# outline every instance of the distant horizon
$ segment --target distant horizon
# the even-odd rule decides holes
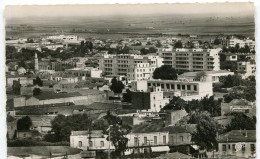
[[[95,5],[34,5],[12,6],[6,6],[4,14],[6,19],[16,19],[34,17],[36,18],[39,17],[53,18],[58,17],[76,17],[80,18],[97,17],[116,17],[133,16],[137,17],[157,15],[170,15],[174,16],[183,15],[201,15],[207,17],[211,16],[228,17],[246,17],[250,16],[254,17],[254,7],[253,3],[249,2],[236,2],[234,3],[192,3],[152,4],[138,4],[140,5],[132,4],[127,5],[123,4],[117,4]]]

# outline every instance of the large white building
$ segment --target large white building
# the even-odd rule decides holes
[[[163,49],[159,50],[158,55],[163,58],[164,62],[164,65],[169,65],[176,69],[176,70],[180,72],[199,71],[216,71],[220,70],[220,64],[219,53],[221,49],[190,49],[181,48],[177,49]]]
[[[127,79],[132,80],[139,80],[150,79],[152,74],[155,69],[155,68],[159,67],[163,65],[163,60],[161,57],[152,55],[139,55],[121,54],[117,55],[113,54],[105,54],[100,58],[99,63],[99,69],[102,70],[105,75],[122,75],[127,77]]]
[[[208,96],[212,96],[213,94],[213,90],[212,81],[207,78],[200,81],[190,81],[186,79],[172,80],[152,80],[136,81],[132,82],[132,88],[130,88],[134,91],[147,92],[149,88],[149,87],[156,86],[160,86],[162,91],[166,93],[167,97],[178,96],[187,101],[194,99],[200,99],[208,95]]]
[[[248,39],[240,39],[232,37],[229,41],[229,47],[234,47],[238,44],[240,48],[244,48],[246,45],[249,46],[250,49],[255,49],[255,41],[252,39],[246,38]]]

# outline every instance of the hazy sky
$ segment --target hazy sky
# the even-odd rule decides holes
[[[134,15],[157,14],[210,14],[231,16],[254,15],[254,7],[253,3],[205,3],[201,4],[197,3],[189,3],[191,4],[185,3],[187,4],[144,4],[140,5],[136,4],[137,5],[64,5],[34,6],[7,6],[5,10],[5,17],[8,18],[17,17],[40,16],[49,16],[53,17],[58,16],[94,16],[117,15]]]

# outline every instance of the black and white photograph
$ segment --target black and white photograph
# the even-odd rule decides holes
[[[10,159],[176,159],[192,159],[196,158],[213,159],[252,159],[257,157],[256,126],[257,117],[256,108],[256,76],[255,7],[253,2],[199,3],[106,4],[6,5],[4,11],[4,52],[0,52],[6,57],[3,61],[5,65],[5,98],[1,98],[5,110],[6,126],[6,138],[7,156],[0,157]]]

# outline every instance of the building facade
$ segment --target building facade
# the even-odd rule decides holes
[[[107,139],[108,135],[103,134],[102,131],[103,130],[96,130],[94,131],[89,132],[87,131],[72,131],[70,137],[70,147],[86,150],[107,150],[111,149],[111,150],[115,149],[115,148],[111,142],[107,141]]]
[[[220,135],[218,139],[218,147],[219,155],[222,156],[234,156],[238,157],[251,158],[249,157],[255,158],[256,150],[256,131],[254,130],[233,130],[231,131]]]
[[[102,70],[105,75],[123,75],[132,80],[143,79],[148,78],[155,68],[163,65],[163,60],[162,58],[158,56],[148,55],[133,55],[127,54],[113,55],[105,54],[100,58],[99,63],[99,69]],[[139,73],[140,69],[141,70],[143,71]]]
[[[240,48],[244,48],[246,45],[250,47],[249,48],[253,50],[254,48],[255,50],[255,41],[252,39],[247,38],[245,39],[240,39],[233,37],[229,40],[228,44],[229,42],[229,47],[236,47],[237,43],[238,44]]]
[[[214,83],[218,83],[220,78],[220,77],[224,77],[230,75],[234,75],[234,72],[232,72],[224,70],[221,70],[217,71],[212,71],[196,72],[188,72],[178,75],[178,79],[182,80],[186,79],[190,81],[201,81],[205,80],[212,81]]]
[[[237,62],[237,72],[242,75],[243,78],[246,78],[250,76],[255,76],[256,70],[256,65],[254,60],[250,60],[250,61]]]
[[[220,64],[219,55],[220,49],[189,49],[179,48],[181,49],[166,50],[162,50],[158,52],[158,55],[163,58],[164,61],[164,65],[169,65],[176,69],[176,70],[180,72],[201,71],[216,71],[220,70]]]
[[[154,86],[159,86],[163,92],[166,92],[175,96],[179,96],[183,99],[185,100],[200,99],[208,95],[208,96],[212,96],[213,92],[212,81],[197,81],[179,80],[148,80],[144,81],[135,81],[130,84],[132,84],[132,88],[130,88],[134,91],[140,91],[147,92],[149,87]]]
[[[169,98],[164,98],[163,96],[163,92],[161,91],[161,87],[154,87],[156,86],[149,88],[148,92],[141,92],[135,91],[137,92],[131,92],[132,100],[132,105],[135,109],[142,110],[146,110],[150,112],[159,112],[165,105],[169,103]]]

